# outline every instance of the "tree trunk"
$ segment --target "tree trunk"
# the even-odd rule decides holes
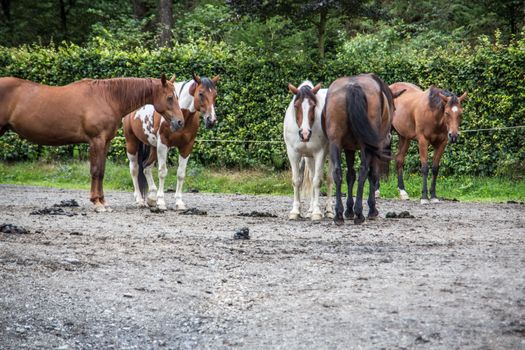
[[[1,0],[1,2],[2,10],[6,18],[8,23],[11,22],[11,0]]]
[[[161,31],[159,41],[160,46],[171,47],[171,35],[172,37],[171,31],[173,22],[172,5],[172,0],[159,0],[159,12]]]
[[[146,14],[148,9],[147,5],[144,1],[140,0],[131,0],[133,7],[133,13],[136,19],[143,19]]]
[[[327,20],[328,9],[326,7],[321,10],[320,14],[320,18],[317,28],[318,26],[318,52],[320,59],[324,58],[325,54],[325,32],[326,28]]]
[[[64,0],[59,0],[60,10],[60,16],[63,34],[64,39],[66,39],[68,37],[67,18],[67,12],[65,6]]]

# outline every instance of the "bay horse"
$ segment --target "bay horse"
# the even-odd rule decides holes
[[[167,158],[170,148],[175,147],[179,150],[179,154],[175,200],[175,210],[182,210],[187,209],[182,199],[182,190],[188,160],[194,145],[200,122],[200,115],[202,115],[207,128],[212,128],[217,122],[215,107],[217,93],[216,86],[220,79],[218,75],[212,78],[202,77],[193,74],[193,80],[175,83],[175,92],[178,97],[184,118],[184,127],[179,130],[170,129],[168,121],[164,116],[156,112],[152,105],[147,105],[125,116],[124,121],[124,133],[126,140],[126,146],[134,188],[134,197],[138,206],[155,206],[162,211],[167,209],[164,197],[164,184],[167,173]],[[156,160],[158,160],[159,187],[157,188],[153,179],[152,170]],[[146,181],[149,191],[146,198],[144,198],[146,190]],[[147,152],[142,152],[143,148]]]
[[[425,91],[413,84],[401,82],[390,85],[391,90],[395,92],[405,88],[406,92],[396,102],[396,109],[393,119],[393,127],[399,136],[399,148],[395,158],[398,178],[398,187],[401,199],[408,200],[409,196],[405,190],[403,178],[403,169],[405,157],[409,147],[410,140],[417,140],[418,144],[423,181],[421,203],[424,204],[429,202],[427,191],[427,179],[429,171],[428,160],[428,145],[432,145],[434,152],[432,164],[432,180],[430,190],[430,202],[440,202],[436,195],[436,180],[438,175],[440,161],[448,141],[455,143],[458,139],[462,113],[462,103],[467,95],[466,91],[459,97],[449,91],[440,89],[432,86]]]
[[[110,144],[121,123],[122,116],[147,103],[152,103],[156,111],[162,114],[172,125],[184,120],[173,91],[173,85],[163,74],[161,79],[141,78],[85,79],[63,86],[49,86],[13,77],[0,78],[0,136],[10,129],[29,141],[37,144],[55,146],[88,142],[91,179],[91,197],[96,212],[102,212],[110,209],[104,197],[103,184],[106,157]]]
[[[320,83],[315,86],[309,81],[305,81],[297,87],[288,83],[288,90],[294,95],[286,111],[283,129],[284,138],[292,171],[292,180],[294,191],[294,197],[292,209],[288,216],[291,221],[300,218],[300,200],[301,186],[310,196],[310,206],[309,213],[311,220],[322,220],[323,214],[319,207],[319,200],[321,181],[325,160],[328,153],[328,141],[322,130],[321,117],[325,102],[327,89],[321,89]],[[330,174],[327,183],[327,193],[326,212],[329,217],[333,216],[331,196],[332,192],[332,183]]]
[[[354,224],[361,224],[365,219],[362,213],[362,201],[365,180],[368,176],[370,189],[368,199],[369,212],[367,217],[374,218],[378,216],[375,200],[375,191],[380,175],[388,170],[388,162],[390,158],[385,154],[390,138],[391,120],[394,109],[394,96],[389,88],[380,78],[373,74],[362,74],[351,77],[343,77],[336,80],[330,85],[327,94],[323,120],[324,129],[328,138],[330,155],[333,166],[333,177],[336,187],[336,201],[334,221],[337,225],[343,224],[343,204],[341,198],[342,170],[341,159],[341,150],[345,152],[347,163],[347,173],[346,177],[348,188],[346,208],[344,214],[347,219],[354,219]],[[352,195],[353,185],[357,176],[354,169],[355,153],[359,149],[361,160],[355,204]]]

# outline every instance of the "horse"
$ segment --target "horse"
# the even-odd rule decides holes
[[[183,119],[182,112],[177,103],[172,84],[163,74],[161,79],[141,78],[85,79],[63,86],[49,86],[13,77],[0,78],[0,137],[8,130],[12,130],[23,138],[33,143],[56,146],[69,144],[88,143],[90,164],[91,182],[90,198],[96,212],[111,211],[104,197],[103,180],[105,169],[105,162],[110,143],[121,124],[122,116],[147,103],[152,103],[156,111],[161,114],[176,128]]]
[[[210,130],[217,122],[215,103],[217,94],[216,87],[217,83],[220,79],[218,75],[212,78],[202,77],[193,74],[193,80],[175,83],[175,92],[178,97],[184,118],[184,127],[179,130],[175,131],[168,127],[169,123],[161,114],[157,113],[151,105],[146,105],[124,117],[124,132],[131,175],[134,187],[134,196],[136,203],[139,207],[145,206],[156,207],[161,210],[167,209],[164,197],[164,184],[167,173],[167,158],[170,148],[177,147],[179,154],[175,200],[176,198],[175,210],[186,210],[186,206],[182,199],[182,190],[188,160],[194,145],[200,122],[200,115],[202,114],[206,127]],[[159,188],[156,187],[151,170],[158,158]],[[145,203],[146,181],[149,191]],[[146,145],[145,152],[142,151],[142,145]]]
[[[418,144],[423,181],[421,203],[425,204],[429,202],[427,191],[427,179],[429,171],[428,162],[428,145],[432,145],[434,152],[432,164],[432,179],[430,191],[430,202],[440,202],[436,195],[436,180],[438,175],[440,161],[448,141],[455,143],[458,139],[462,113],[462,103],[467,95],[466,91],[458,98],[454,93],[431,86],[425,91],[413,84],[402,82],[389,85],[393,92],[406,88],[406,93],[396,101],[397,109],[394,114],[392,126],[399,136],[399,148],[395,158],[398,180],[398,187],[401,199],[408,200],[409,196],[405,190],[403,178],[403,168],[405,157],[409,147],[410,140],[417,140]]]
[[[311,198],[309,213],[311,220],[322,220],[323,214],[319,207],[319,196],[324,163],[328,152],[328,143],[321,126],[321,117],[325,102],[327,89],[321,89],[320,83],[315,86],[309,81],[305,81],[297,87],[288,83],[288,90],[294,95],[286,111],[283,128],[283,134],[292,171],[292,180],[294,191],[294,197],[292,209],[288,216],[291,221],[300,218],[300,192],[302,186],[305,193],[309,193]],[[333,214],[331,201],[332,187],[332,182],[329,175],[328,180],[326,211],[330,218]]]
[[[394,109],[394,99],[398,96],[393,94],[389,88],[380,78],[373,74],[363,74],[351,77],[343,77],[336,80],[329,86],[326,99],[325,109],[323,113],[323,127],[329,142],[330,157],[333,164],[333,177],[336,187],[336,203],[334,219],[335,224],[340,225],[344,223],[343,214],[343,204],[341,198],[342,168],[341,163],[341,151],[344,150],[347,161],[347,179],[348,191],[346,209],[344,214],[347,219],[354,219],[354,224],[362,224],[365,219],[362,213],[362,200],[365,180],[368,175],[370,192],[368,198],[369,211],[368,216],[371,220],[379,215],[375,201],[375,191],[380,175],[387,172],[390,158],[385,154],[390,138],[391,120]],[[354,168],[355,154],[356,149],[360,151],[361,160],[355,204],[352,195],[352,191],[356,176]]]

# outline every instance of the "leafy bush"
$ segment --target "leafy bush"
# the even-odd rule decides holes
[[[270,166],[281,168],[287,165],[284,143],[247,143],[242,140],[259,141],[282,140],[282,123],[287,105],[291,97],[286,88],[288,81],[299,85],[303,80],[324,81],[325,86],[339,76],[370,72],[375,72],[389,84],[398,81],[409,81],[426,88],[432,84],[453,91],[459,95],[466,90],[469,94],[464,106],[463,130],[522,125],[525,120],[525,39],[516,39],[506,46],[500,43],[497,34],[494,43],[483,37],[476,46],[470,47],[442,34],[426,33],[424,39],[395,28],[387,28],[376,34],[358,36],[342,45],[335,57],[319,61],[311,61],[303,55],[264,53],[240,43],[234,46],[203,40],[190,40],[186,43],[178,43],[171,49],[166,48],[151,50],[141,47],[124,50],[114,43],[111,36],[98,36],[86,47],[63,43],[57,47],[27,46],[16,48],[0,47],[0,76],[14,76],[52,85],[62,85],[84,78],[106,78],[123,76],[158,77],[162,73],[176,73],[179,79],[189,79],[192,71],[205,76],[222,75],[218,87],[217,112],[219,123],[212,131],[201,128],[192,158],[202,164],[235,167]],[[461,135],[459,143],[447,147],[442,163],[443,174],[510,175],[513,171],[525,168],[525,129],[467,132]],[[53,158],[86,157],[86,145],[57,148],[30,145],[9,133],[0,139],[0,159],[13,160],[46,157]],[[123,138],[120,131],[110,150],[110,158],[122,161],[126,158]],[[407,161],[408,169],[418,172],[419,166],[416,148],[412,146]],[[219,143],[207,141],[215,139],[241,141]],[[171,159],[176,160],[176,152],[172,152]]]

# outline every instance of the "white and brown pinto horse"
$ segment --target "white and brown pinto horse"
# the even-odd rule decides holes
[[[49,86],[11,77],[0,78],[0,137],[6,130],[12,130],[29,141],[37,144],[55,146],[88,142],[91,178],[91,199],[97,212],[109,210],[104,197],[103,184],[106,156],[111,142],[121,124],[122,116],[147,103],[152,104],[152,109],[162,114],[172,124],[182,120],[183,116],[173,91],[174,86],[163,75],[161,79],[139,78],[119,78],[99,80],[86,79],[63,86]]]
[[[126,140],[127,153],[130,163],[130,171],[133,181],[135,202],[140,206],[155,206],[162,210],[167,209],[164,197],[164,185],[167,172],[167,157],[170,149],[176,147],[179,151],[176,192],[175,196],[176,202],[175,206],[176,210],[185,210],[186,206],[182,200],[182,190],[188,160],[194,145],[200,122],[201,114],[207,128],[211,128],[218,122],[215,111],[216,87],[219,75],[212,78],[200,77],[194,74],[192,80],[175,83],[175,92],[184,117],[184,124],[175,126],[169,123],[149,105],[144,106],[124,118],[124,133]],[[158,160],[159,187],[157,188],[153,179],[152,170],[156,160]],[[146,182],[149,189],[145,203],[145,192]],[[146,152],[142,152],[142,145],[146,146]]]
[[[292,220],[298,219],[300,215],[300,200],[301,186],[310,196],[310,206],[308,215],[314,220],[320,220],[323,216],[319,202],[320,189],[324,163],[328,152],[328,141],[322,130],[321,117],[324,106],[327,89],[320,89],[321,84],[314,86],[310,81],[305,81],[297,88],[289,83],[288,88],[294,95],[286,111],[283,131],[289,160],[291,165],[294,194],[293,206],[288,218]],[[331,177],[328,175],[328,182],[326,210],[326,215],[332,218],[332,184]]]

